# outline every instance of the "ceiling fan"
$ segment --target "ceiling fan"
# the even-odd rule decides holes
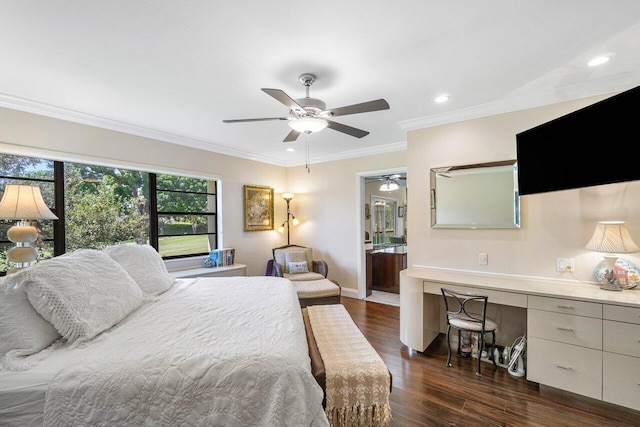
[[[320,131],[326,127],[359,138],[366,136],[369,132],[330,120],[332,117],[389,109],[389,105],[386,100],[380,99],[327,110],[325,102],[319,99],[309,97],[309,89],[316,79],[315,74],[305,73],[299,76],[299,80],[306,89],[306,97],[297,99],[293,99],[282,90],[276,89],[262,88],[261,90],[291,109],[288,117],[278,117],[243,119],[223,120],[224,123],[232,123],[262,121],[281,120],[287,121],[292,129],[282,142],[294,142],[301,133],[310,133]]]
[[[399,174],[394,174],[392,175],[386,175],[381,177],[377,179],[383,182],[381,186],[380,185],[379,191],[392,191],[396,190],[400,188],[399,180],[406,180],[406,177]]]

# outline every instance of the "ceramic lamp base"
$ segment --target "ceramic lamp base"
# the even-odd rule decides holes
[[[613,268],[613,277],[611,274],[611,270],[608,269],[604,260],[599,263],[595,268],[594,275],[601,284],[601,289],[617,291],[620,290],[631,289],[637,286],[640,281],[640,270],[635,264],[628,260],[622,258],[618,258]],[[614,280],[610,280],[611,276]]]

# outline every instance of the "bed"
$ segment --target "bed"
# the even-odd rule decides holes
[[[322,406],[323,391],[311,372],[307,338],[297,295],[289,280],[275,277],[242,277],[175,279],[167,273],[163,263],[143,245],[122,245],[113,252],[85,250],[47,260],[3,279],[0,289],[0,336],[4,344],[0,344],[0,426],[125,425],[329,426]],[[18,336],[7,327],[21,303],[19,327],[25,329]],[[20,342],[22,348],[7,349],[6,342]],[[24,325],[33,325],[39,327],[30,332]]]

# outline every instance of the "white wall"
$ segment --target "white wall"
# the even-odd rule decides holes
[[[87,161],[97,159],[106,164],[137,167],[150,171],[165,170],[195,174],[216,174],[223,179],[222,196],[224,229],[223,246],[236,248],[237,262],[247,264],[249,275],[262,275],[272,248],[286,243],[286,236],[275,231],[243,232],[243,184],[271,186],[275,189],[275,227],[285,221],[286,205],[281,196],[281,192],[295,192],[296,196],[291,203],[292,212],[303,222],[291,230],[291,243],[314,247],[315,259],[324,259],[329,263],[330,277],[339,281],[344,288],[354,291],[358,288],[358,267],[364,256],[357,249],[363,238],[358,233],[365,209],[359,203],[356,184],[364,172],[407,168],[408,196],[408,264],[497,273],[572,279],[568,274],[555,272],[555,258],[575,258],[576,275],[580,280],[591,281],[593,268],[602,257],[583,249],[599,219],[619,219],[627,221],[631,236],[640,244],[640,181],[522,197],[522,228],[513,230],[468,230],[434,229],[430,228],[429,195],[429,169],[435,167],[515,159],[515,134],[607,97],[603,96],[408,132],[408,150],[310,165],[310,173],[303,167],[285,168],[171,144],[159,141],[7,109],[0,108],[0,152],[34,155],[60,160]],[[479,251],[489,254],[489,264],[481,267],[477,261]],[[639,264],[638,254],[624,256]],[[586,151],[593,155],[600,155],[601,151]],[[566,161],[580,161],[578,157]]]
[[[277,191],[284,191],[286,180],[286,168],[172,144],[150,139],[13,110],[0,108],[0,152],[36,156],[57,160],[83,161],[89,163],[99,162],[106,165],[136,168],[152,172],[169,171],[194,175],[216,175],[222,179],[223,247],[236,247],[236,262],[248,265],[248,275],[263,275],[272,248],[286,243],[286,237],[275,231],[245,232],[243,220],[243,185],[247,184],[273,187]],[[276,198],[276,213],[284,203],[281,198]]]
[[[292,229],[291,242],[314,248],[314,259],[324,259],[328,262],[330,278],[338,281],[342,287],[352,291],[347,293],[354,296],[358,286],[358,279],[357,275],[359,258],[364,262],[364,252],[358,250],[358,244],[362,245],[364,233],[358,234],[364,222],[364,204],[359,205],[360,197],[356,189],[356,181],[361,178],[356,174],[364,172],[406,167],[406,150],[388,153],[311,165],[309,174],[304,167],[291,167],[287,171],[288,190],[297,194],[291,205],[292,211],[303,223]],[[286,212],[283,208],[275,213],[282,223]]]
[[[428,266],[452,269],[574,280],[570,274],[556,271],[556,258],[575,258],[576,279],[594,282],[593,269],[603,256],[583,249],[594,231],[596,220],[625,220],[633,239],[640,243],[640,181],[583,188],[521,197],[521,229],[488,230],[432,229],[429,223],[429,174],[423,172],[431,168],[512,159],[516,158],[516,134],[530,128],[608,97],[602,96],[419,130],[409,132],[407,153],[408,187],[408,199],[411,212],[408,218],[408,264],[412,266]],[[604,147],[585,146],[584,155],[603,155],[603,167],[616,167],[607,161]],[[613,144],[622,151],[630,148],[632,141],[606,141],[604,145]],[[479,252],[488,253],[488,265],[478,265]],[[567,164],[579,168],[580,157],[577,153],[575,158],[567,159]],[[638,253],[623,256],[640,265]]]

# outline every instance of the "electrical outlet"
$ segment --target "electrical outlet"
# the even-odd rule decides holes
[[[488,263],[488,257],[487,253],[479,253],[478,258],[478,263],[481,265],[487,265]]]
[[[573,258],[557,258],[557,271],[560,272],[573,272],[575,271],[574,260]]]

